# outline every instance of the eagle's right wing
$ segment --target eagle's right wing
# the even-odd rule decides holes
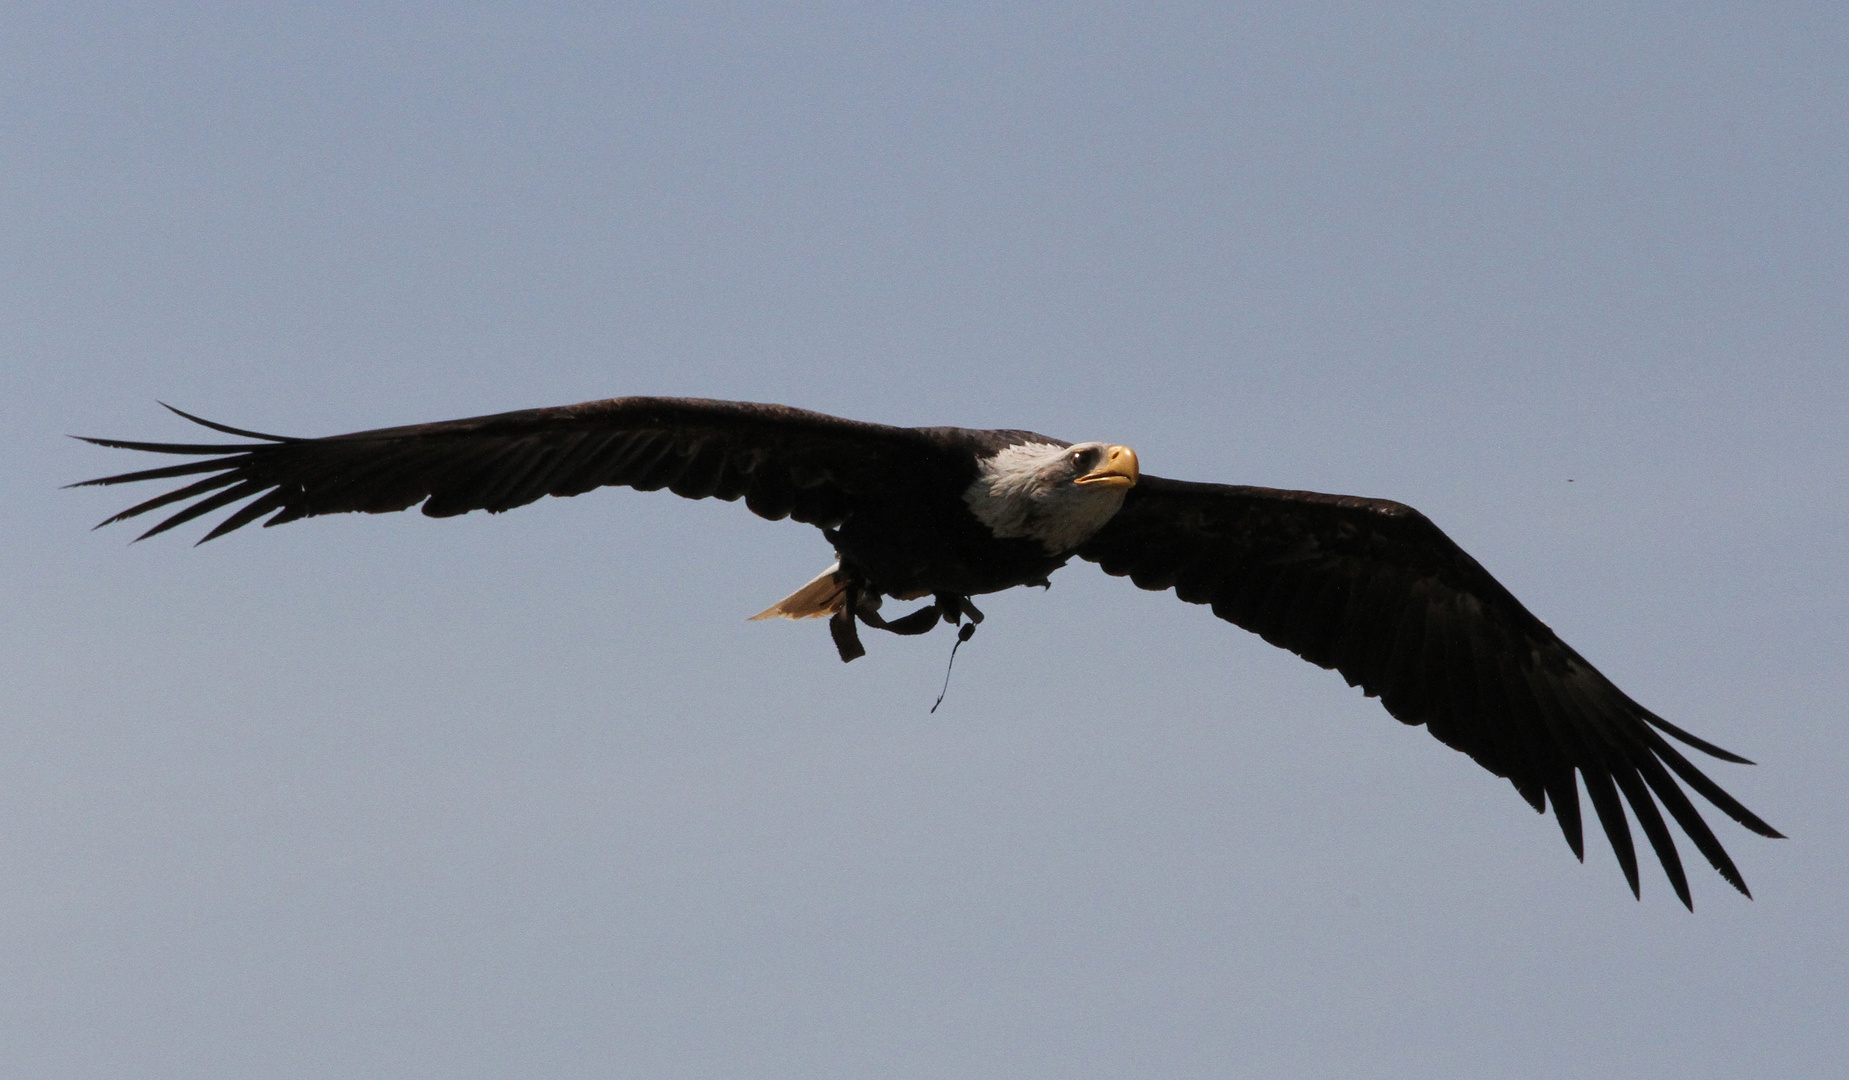
[[[757,515],[827,526],[839,522],[864,497],[934,460],[930,438],[920,430],[864,423],[784,406],[698,399],[630,397],[316,438],[294,438],[241,430],[172,410],[206,427],[258,442],[209,444],[161,443],[85,438],[98,445],[208,459],[99,478],[71,486],[108,485],[206,474],[203,478],[129,508],[101,523],[109,524],[177,503],[183,506],[137,538],[150,537],[205,514],[250,499],[205,534],[202,543],[269,515],[266,526],[315,515],[348,512],[388,513],[420,505],[427,516],[450,516],[476,510],[505,511],[547,496],[573,496],[607,484],[672,492],[690,498],[740,499]]]

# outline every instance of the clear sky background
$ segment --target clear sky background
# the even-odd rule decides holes
[[[1840,4],[132,4],[14,3],[0,19],[0,485],[0,1075],[26,1077],[1826,1077],[1849,1061],[1849,324],[1849,18]],[[868,635],[869,657],[843,667],[820,625],[744,622],[830,561],[819,533],[726,504],[610,490],[492,518],[328,517],[190,547],[201,526],[130,547],[126,528],[86,531],[135,495],[58,485],[145,464],[62,436],[195,439],[156,399],[236,425],[310,436],[635,393],[777,401],[885,423],[1018,427],[1133,445],[1154,474],[1393,497],[1422,508],[1565,638],[1650,709],[1761,764],[1709,772],[1793,839],[1765,841],[1710,813],[1758,899],[1693,866],[1693,915],[1650,865],[1637,903],[1596,830],[1584,866],[1507,785],[1320,671],[1195,608],[1074,565],[1040,591],[999,595],[931,716],[951,638]]]

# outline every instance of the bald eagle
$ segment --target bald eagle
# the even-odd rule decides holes
[[[266,527],[316,514],[421,510],[432,517],[509,510],[547,496],[574,496],[608,484],[744,502],[756,515],[818,526],[836,561],[817,578],[755,617],[825,618],[842,661],[865,655],[856,625],[916,635],[947,622],[965,639],[982,617],[970,598],[1022,585],[1043,585],[1074,556],[1149,590],[1167,590],[1321,667],[1335,670],[1407,725],[1418,725],[1511,783],[1538,813],[1550,803],[1574,855],[1584,860],[1577,772],[1634,895],[1640,895],[1638,863],[1623,805],[1627,801],[1680,900],[1692,909],[1689,885],[1659,802],[1725,880],[1750,897],[1744,880],[1676,778],[1748,829],[1769,838],[1781,835],[1691,764],[1664,735],[1725,761],[1750,763],[1665,721],[1629,698],[1555,634],[1419,511],[1389,500],[1171,480],[1145,474],[1130,448],[1101,442],[1069,443],[1027,431],[891,427],[776,405],[693,399],[630,397],[316,438],[285,437],[238,429],[173,410],[194,423],[253,442],[196,444],[86,439],[107,447],[205,458],[85,481],[77,487],[202,476],[112,516],[104,525],[179,504],[139,540],[242,501],[200,544],[267,516]],[[881,616],[882,599],[929,601],[896,620]]]

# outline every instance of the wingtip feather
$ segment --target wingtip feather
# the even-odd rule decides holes
[[[196,416],[164,402],[157,402],[163,407],[187,420],[208,428],[229,434],[275,442],[290,442],[298,440],[291,437],[277,435],[236,428]]]

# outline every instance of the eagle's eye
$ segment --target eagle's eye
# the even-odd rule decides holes
[[[1088,472],[1098,464],[1101,452],[1096,448],[1085,448],[1072,451],[1070,458],[1072,465],[1082,473]]]

